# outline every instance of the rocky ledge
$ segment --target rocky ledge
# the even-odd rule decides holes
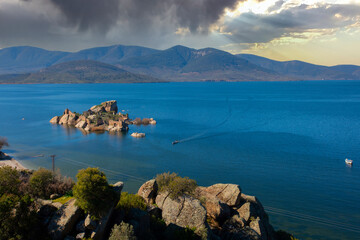
[[[159,192],[156,180],[152,179],[142,185],[137,193],[144,199],[148,205],[148,212],[159,212],[167,225],[175,225],[179,227],[196,229],[195,233],[202,239],[222,239],[267,240],[277,239],[274,229],[269,223],[269,219],[260,201],[254,196],[243,194],[239,185],[231,184],[217,184],[207,187],[202,187],[198,186],[192,196],[186,194],[174,199],[170,198],[168,192]]]
[[[129,115],[118,112],[117,101],[112,100],[104,102],[99,105],[96,105],[81,114],[65,109],[64,113],[60,116],[56,116],[51,119],[49,123],[71,126],[78,128],[85,132],[101,132],[108,131],[113,133],[120,132],[127,132],[129,129],[128,125],[132,124],[141,125],[141,124],[146,125],[150,124],[155,126],[156,122],[153,118],[145,118],[143,119],[137,118],[133,120],[129,119]]]
[[[76,204],[76,200],[73,198],[63,205],[58,202],[53,202],[49,200],[39,200],[37,210],[41,221],[47,229],[51,239],[59,240],[92,239],[129,239],[133,240],[152,239],[158,239],[171,240],[175,239],[230,240],[273,240],[296,239],[292,237],[285,238],[280,236],[269,223],[269,219],[260,201],[256,197],[242,193],[240,186],[235,184],[217,184],[207,187],[197,186],[191,195],[182,194],[174,198],[166,191],[160,189],[155,178],[144,183],[139,189],[137,194],[145,201],[143,208],[136,197],[128,198],[129,194],[121,194],[124,185],[121,181],[112,186],[118,197],[113,203],[109,203],[108,210],[100,219],[94,220],[92,216],[83,212]],[[116,224],[127,226],[127,230],[122,229],[120,235],[125,238],[111,236]],[[183,235],[184,231],[188,233],[190,229],[195,235]],[[120,201],[124,197],[123,203]]]

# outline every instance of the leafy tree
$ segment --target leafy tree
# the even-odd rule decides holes
[[[165,191],[169,192],[169,194],[170,198],[175,199],[178,197],[184,195],[182,194],[187,194],[192,195],[197,185],[196,181],[187,177],[181,177],[179,176],[175,173],[171,173],[171,175],[168,171],[168,173],[164,173],[156,175],[156,181],[158,185],[159,189],[160,192]]]
[[[53,193],[51,190],[49,186],[54,183],[54,175],[51,171],[44,168],[40,168],[31,175],[29,183],[30,191],[31,195],[43,198],[49,198],[49,196]]]
[[[73,189],[73,194],[76,199],[76,204],[87,213],[90,213],[93,217],[97,218],[101,216],[109,207],[109,203],[115,200],[115,192],[111,188],[108,183],[107,179],[104,173],[97,168],[87,168],[79,171],[77,175],[77,182]]]
[[[18,171],[9,166],[3,166],[5,167],[0,167],[0,196],[6,193],[9,194],[18,194],[20,185],[20,175]]]
[[[9,146],[7,139],[8,138],[0,137],[0,150],[5,146]]]
[[[30,196],[26,195],[21,197],[13,194],[3,194],[0,199],[0,240],[4,240],[27,239],[42,239],[42,235],[37,227],[39,223],[37,217],[36,212],[30,209],[33,209],[32,205],[33,203]]]
[[[141,196],[134,194],[130,194],[126,192],[122,192],[118,203],[116,208],[124,210],[127,214],[132,208],[136,208],[142,210],[146,210],[146,204],[144,200]]]
[[[137,239],[134,233],[134,231],[133,226],[127,223],[123,222],[122,222],[118,225],[115,224],[112,230],[110,235],[109,240],[135,240]]]

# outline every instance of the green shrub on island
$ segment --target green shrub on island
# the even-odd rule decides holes
[[[135,208],[137,209],[144,210],[145,211],[147,206],[144,200],[141,196],[134,194],[130,194],[126,192],[122,192],[120,198],[120,199],[116,207],[117,209],[124,210],[127,214],[131,209]]]
[[[122,222],[118,225],[115,224],[112,230],[110,235],[109,240],[135,240],[137,239],[134,232],[133,226],[127,223],[123,222]]]
[[[76,205],[78,206],[86,212],[92,215],[92,217],[97,218],[101,217],[109,207],[109,203],[113,201],[116,197],[115,193],[110,186],[104,173],[97,168],[89,168],[80,170],[76,176],[77,178],[77,182],[73,188],[73,194],[76,199]]]
[[[4,194],[17,194],[19,193],[20,183],[21,183],[20,178],[20,173],[15,169],[9,166],[5,166],[0,168],[0,196]]]
[[[169,194],[170,198],[175,199],[185,194],[192,195],[197,185],[196,181],[187,177],[181,177],[179,176],[175,173],[171,173],[167,172],[169,173],[164,173],[156,175],[156,181],[158,185],[159,191],[162,192],[167,191]]]

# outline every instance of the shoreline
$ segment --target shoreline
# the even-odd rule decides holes
[[[1,159],[0,160],[0,167],[9,166],[18,170],[28,170],[28,168],[24,167],[20,162],[6,154],[6,153],[3,154],[9,158]]]

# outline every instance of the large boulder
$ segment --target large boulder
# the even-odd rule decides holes
[[[68,123],[68,120],[70,115],[69,114],[65,114],[60,118],[59,123],[60,124],[64,125]]]
[[[50,123],[57,124],[59,123],[60,119],[60,117],[58,116],[53,117],[50,121]]]
[[[185,227],[196,228],[196,231],[202,231],[207,230],[206,215],[206,210],[201,204],[199,200],[187,195],[181,196],[175,199],[171,199],[168,192],[162,192],[157,195],[156,199],[156,203],[161,210],[162,208],[162,217],[167,225],[172,224],[185,228]]]
[[[254,196],[246,195],[241,193],[241,201],[242,205],[236,210],[240,216],[240,217],[244,218],[250,227],[252,229],[259,235],[261,239],[274,239],[274,229],[270,224],[268,216],[265,211],[260,201]]]
[[[268,235],[268,233],[265,226],[264,227],[264,223],[258,216],[257,218],[251,221],[249,225],[251,229],[255,231],[260,237],[261,240],[266,240],[270,239]]]
[[[97,113],[105,112],[105,110],[104,106],[100,105],[95,105],[90,108],[90,112]]]
[[[131,134],[132,137],[137,138],[144,138],[145,137],[145,133],[139,133],[135,132]]]
[[[62,239],[71,232],[73,228],[76,224],[81,215],[81,210],[75,204],[76,199],[72,199],[65,204],[58,210],[56,211],[54,215],[51,219],[48,226],[48,231],[51,238],[51,239],[58,240]]]
[[[237,206],[240,204],[241,200],[241,189],[239,185],[233,184],[223,184],[219,183],[221,184],[215,184],[211,186],[205,188],[202,190],[206,192],[209,194],[217,197],[217,198],[231,207]]]
[[[111,101],[107,101],[100,104],[104,107],[104,108],[106,112],[112,112],[116,113],[118,112],[117,101],[115,100],[109,100]]]
[[[224,221],[230,217],[231,210],[229,206],[218,198],[217,196],[208,192],[205,187],[197,187],[195,191],[195,196],[201,201],[203,205],[206,209],[208,218],[211,220],[210,225],[213,227],[219,227]]]
[[[75,126],[76,128],[80,128],[84,129],[87,125],[86,121],[79,121]]]
[[[251,216],[253,216],[253,217],[257,215],[254,205],[249,202],[245,202],[237,211],[240,217],[244,219],[247,222],[249,222]]]
[[[147,204],[151,204],[155,203],[155,199],[157,194],[158,188],[157,184],[155,180],[156,179],[153,179],[148,181],[141,186],[138,191],[138,195],[142,197],[145,201]]]

